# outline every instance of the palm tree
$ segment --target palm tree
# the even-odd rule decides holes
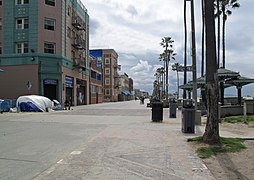
[[[185,37],[184,44],[184,84],[187,84],[187,69],[186,71],[187,63],[187,24],[186,20],[187,22],[186,18],[187,20],[186,13],[186,1],[188,0],[184,0],[184,39]],[[186,90],[184,90],[183,93],[183,99],[186,99]]]
[[[205,19],[204,4],[204,0],[201,0],[202,12],[202,48],[201,63],[201,75],[203,78],[204,74],[204,58],[205,60],[204,56],[205,52],[204,50],[205,40],[204,42],[205,36]]]
[[[191,45],[192,61],[192,70],[193,86],[193,90],[192,88],[193,95],[193,99],[195,103],[195,111],[197,108],[197,82],[196,65],[196,47],[195,30],[195,20],[194,13],[195,15],[194,10],[194,0],[192,0],[190,1],[191,5]]]
[[[166,37],[162,38],[162,40],[160,44],[163,48],[165,48],[164,52],[161,54],[160,55],[160,60],[161,58],[164,62],[165,60],[165,66],[166,76],[165,81],[166,79],[165,85],[166,83],[166,104],[168,104],[168,68],[169,62],[172,58],[173,60],[175,55],[173,48],[174,39],[173,41],[171,37],[170,37]]]
[[[222,0],[222,13],[223,19],[222,17],[223,22],[222,27],[222,48],[223,52],[222,50],[223,55],[222,53],[223,68],[225,68],[225,43],[226,45],[225,41],[225,37],[226,21],[228,16],[232,14],[232,11],[229,9],[239,8],[240,6],[240,5],[237,0]]]
[[[221,13],[220,8],[220,1],[222,0],[216,0],[216,12],[215,16],[217,19],[217,24],[218,22],[217,27],[217,66],[219,69],[220,63],[220,17]]]
[[[207,104],[207,121],[206,125],[205,132],[203,135],[203,140],[208,143],[219,143],[219,127],[218,106],[218,87],[217,68],[216,51],[215,30],[214,8],[214,5],[212,0],[206,0],[205,3],[205,20],[206,42],[206,82]]]

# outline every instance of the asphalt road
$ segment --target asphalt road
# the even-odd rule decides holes
[[[186,140],[180,130],[179,119],[169,119],[167,109],[164,110],[164,118],[163,123],[151,123],[151,109],[145,107],[145,105],[140,105],[138,101],[130,101],[128,102],[109,103],[94,105],[80,106],[74,107],[69,111],[58,111],[46,113],[8,113],[0,114],[0,179],[6,180],[29,179],[107,179],[205,179],[213,179],[209,171],[195,154],[186,142]]]

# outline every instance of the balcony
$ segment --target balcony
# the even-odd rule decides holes
[[[77,49],[80,50],[84,50],[86,46],[85,40],[80,37],[75,37],[77,38],[73,38],[72,41],[72,46]]]
[[[74,59],[73,60],[73,67],[77,69],[81,69],[80,68],[84,70],[86,70],[85,60],[84,62],[83,58],[76,58]]]
[[[82,31],[80,30],[85,30],[84,22],[83,22],[81,18],[77,17],[73,17],[75,18],[72,18],[72,24],[77,30]]]

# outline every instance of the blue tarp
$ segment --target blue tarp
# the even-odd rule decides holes
[[[31,102],[21,102],[19,105],[21,113],[22,112],[42,112],[38,107]]]
[[[3,113],[4,112],[9,112],[10,108],[10,100],[5,100],[3,102],[2,100],[2,105],[1,105]]]

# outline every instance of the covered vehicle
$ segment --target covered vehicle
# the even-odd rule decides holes
[[[44,112],[48,111],[52,109],[53,105],[52,101],[46,97],[37,95],[28,95],[26,96],[21,96],[17,99],[16,103],[16,107],[22,112]]]

